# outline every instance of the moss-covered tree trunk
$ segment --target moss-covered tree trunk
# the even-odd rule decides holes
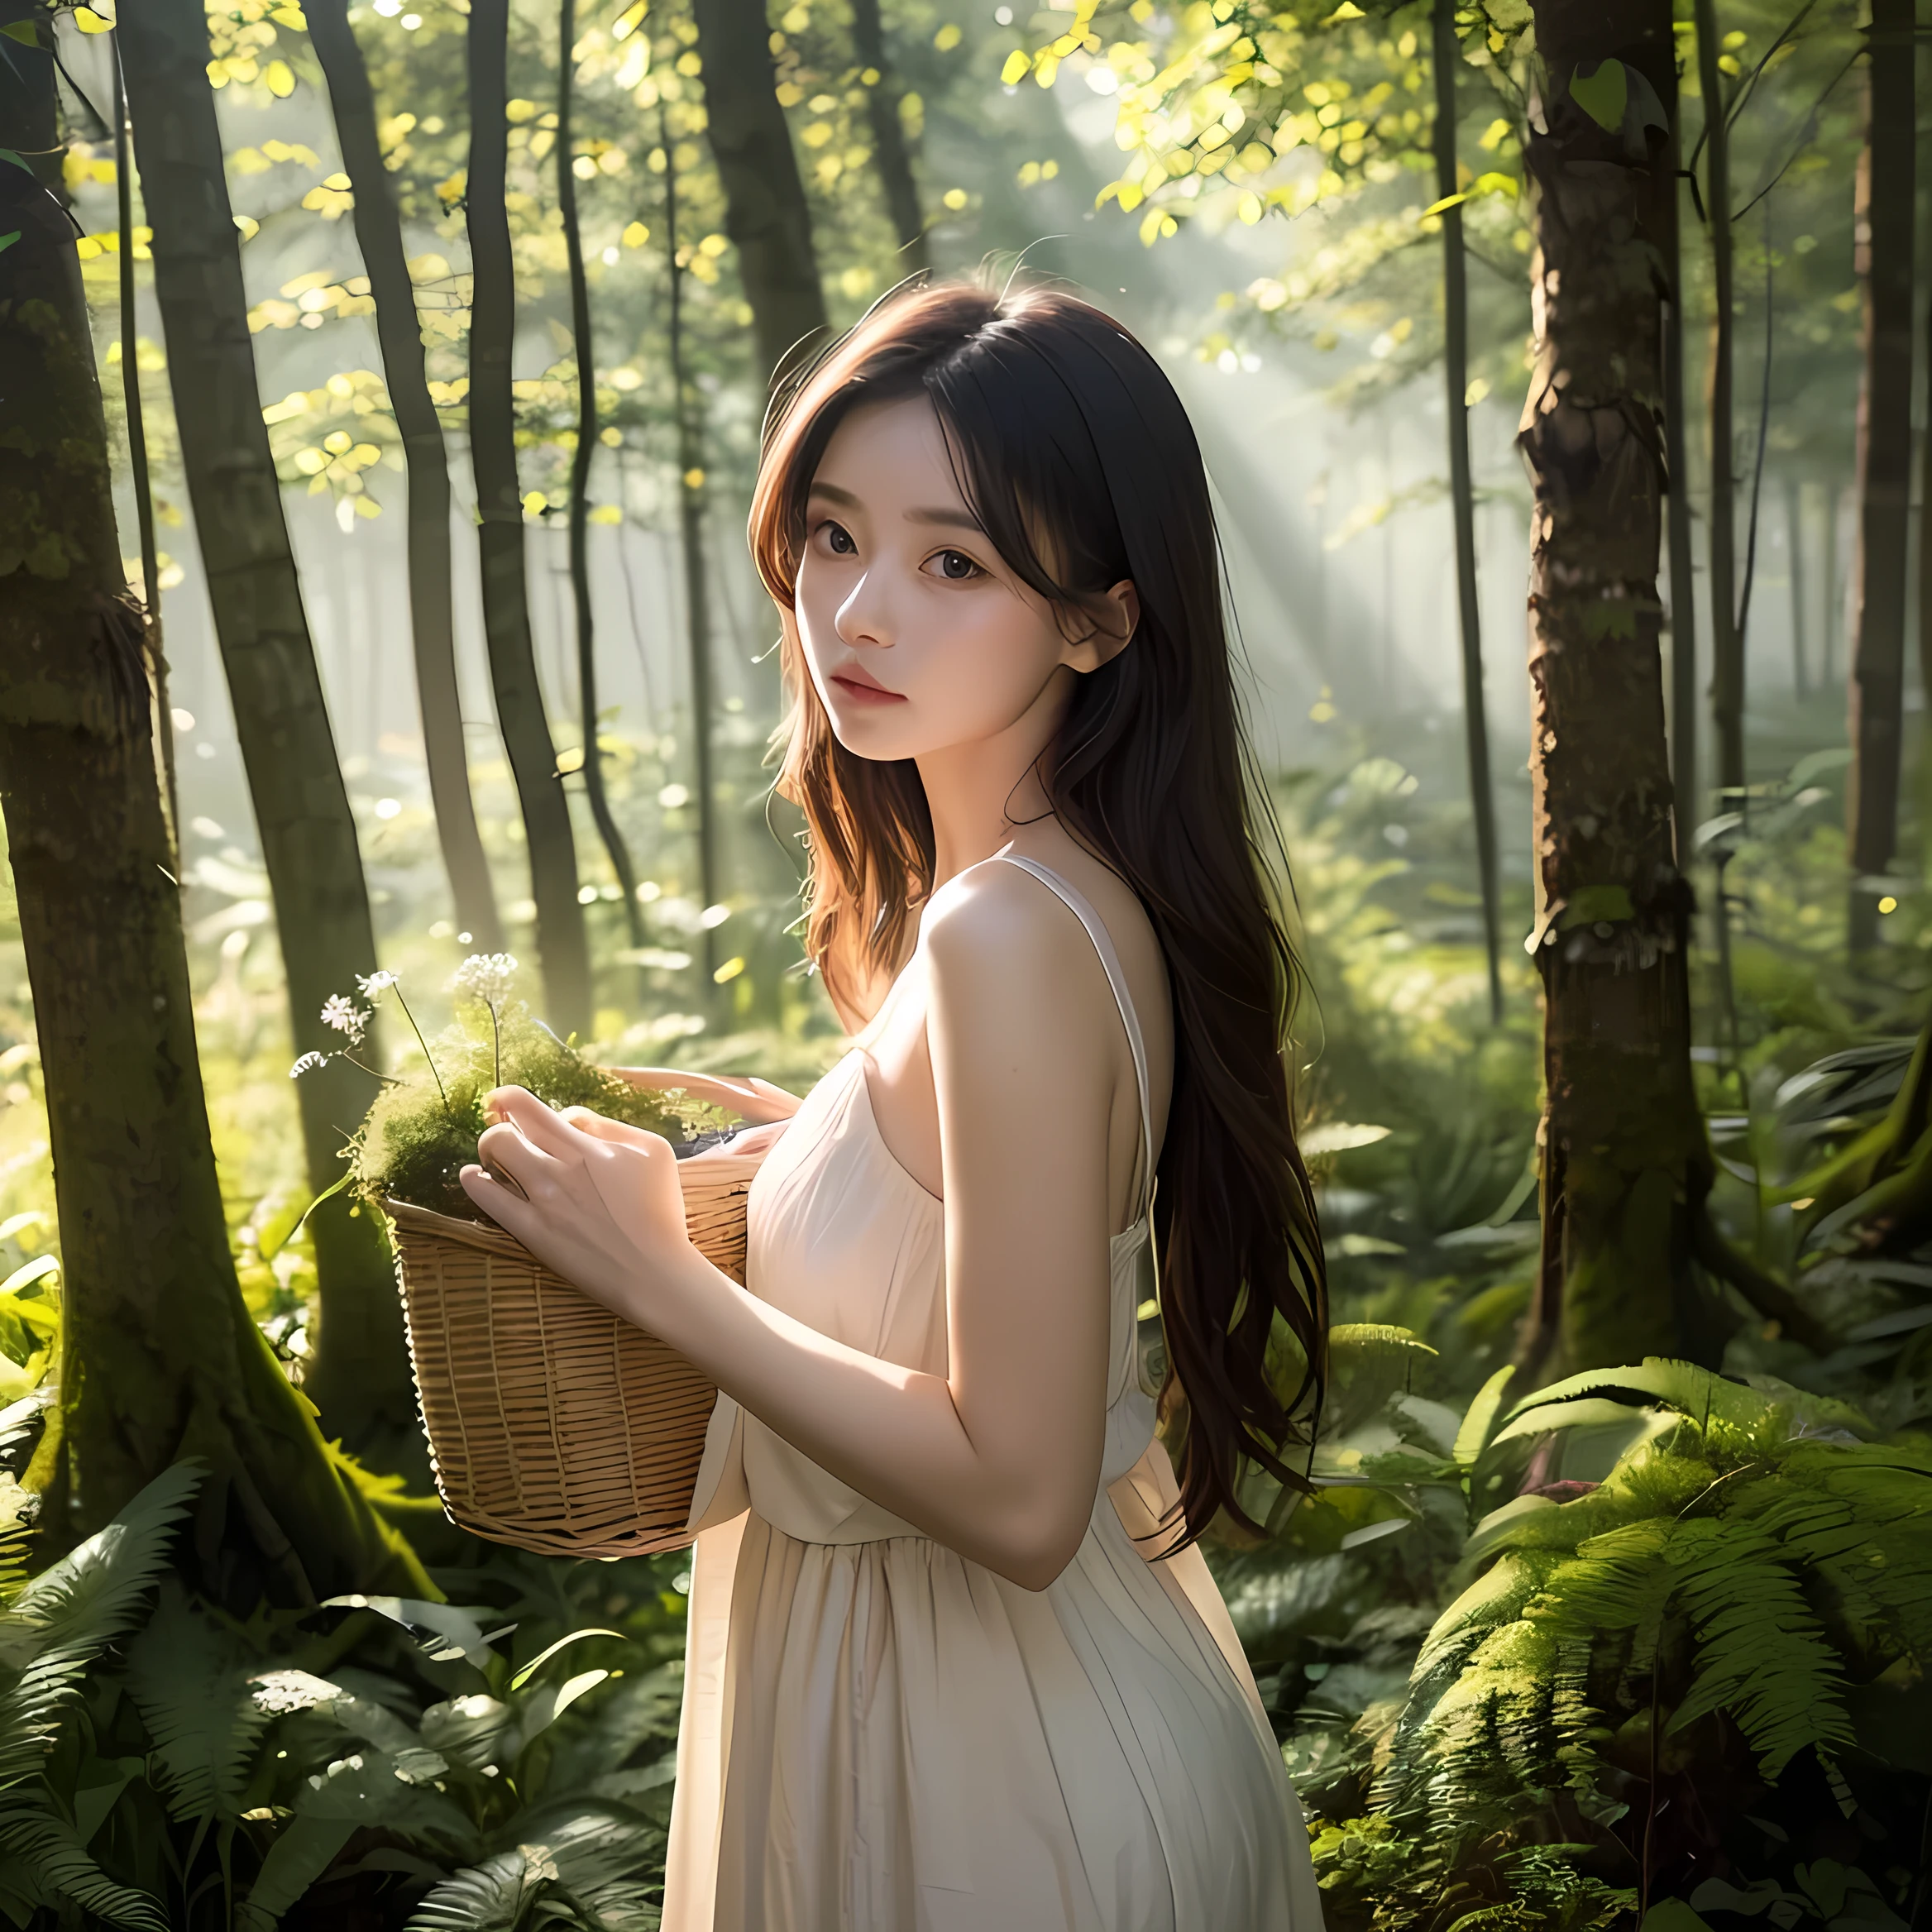
[[[783,110],[777,101],[768,18],[763,0],[704,0],[696,10],[709,140],[727,203],[726,232],[738,249],[740,278],[753,315],[761,377],[771,379],[828,325],[815,257],[810,213]]]
[[[1913,0],[1872,0],[1866,63],[1867,135],[1858,163],[1854,215],[1855,260],[1863,295],[1864,355],[1857,425],[1858,534],[1854,561],[1849,705],[1853,762],[1848,792],[1850,863],[1854,873],[1849,920],[1851,947],[1861,951],[1876,940],[1877,895],[1862,882],[1887,869],[1896,847],[1901,748],[1911,437],[1915,70]]]
[[[471,119],[466,222],[472,256],[473,299],[470,346],[469,427],[476,497],[485,632],[499,721],[519,798],[530,871],[548,1021],[561,1035],[588,1029],[592,1011],[591,966],[569,806],[543,705],[529,619],[523,507],[517,466],[512,369],[516,301],[514,270],[506,202],[509,0],[473,0],[466,32],[468,98]]]
[[[104,427],[71,227],[56,202],[21,168],[0,162],[0,232],[17,235],[0,259],[0,437],[10,458],[0,472],[0,791],[45,1078],[64,1266],[62,1411],[35,1465],[46,1490],[41,1533],[52,1548],[100,1526],[160,1471],[184,1456],[210,1464],[186,1561],[204,1588],[245,1612],[264,1593],[290,1604],[349,1589],[421,1590],[423,1574],[329,1456],[308,1404],[288,1383],[243,1304],[228,1246],[199,1073],[179,894],[171,878],[142,623],[122,581]],[[57,151],[52,70],[43,53],[13,40],[17,58],[0,65],[0,146],[45,154]],[[32,20],[45,43],[48,17],[32,0],[0,0],[0,27]]]
[[[318,1017],[329,995],[350,992],[377,964],[366,887],[259,401],[237,231],[226,187],[220,129],[206,74],[208,39],[202,0],[142,0],[122,17],[125,65],[182,458],[221,652],[274,902],[297,1054],[338,1043]],[[391,1263],[382,1231],[340,1195],[311,1217],[320,1287],[320,1330],[310,1389],[332,1433],[379,1463],[417,1452],[420,1439]],[[341,1178],[339,1152],[375,1090],[368,1076],[337,1062],[298,1087],[309,1182],[319,1192]]]
[[[1544,983],[1546,1102],[1542,1127],[1543,1252],[1521,1358],[1540,1377],[1657,1354],[1711,1357],[1714,1341],[1699,1322],[1691,1246],[1706,1145],[1691,1081],[1686,952],[1690,895],[1673,858],[1671,782],[1662,697],[1657,575],[1662,497],[1662,305],[1654,263],[1675,188],[1660,130],[1645,128],[1633,82],[1620,127],[1602,126],[1570,90],[1579,69],[1600,78],[1609,61],[1645,79],[1670,114],[1676,103],[1669,0],[1542,0],[1533,12],[1546,79],[1527,135],[1526,166],[1536,194],[1537,252],[1532,270],[1537,358],[1518,438],[1534,487],[1531,591],[1532,762],[1538,916],[1533,941]]]
[[[853,0],[853,31],[862,85],[868,89],[866,107],[873,141],[874,165],[898,245],[898,263],[902,273],[911,274],[930,266],[926,234],[901,113],[905,90],[898,84],[885,42],[879,0]]]
[[[348,19],[347,0],[317,0],[306,11],[311,41],[323,69],[344,166],[354,194],[353,222],[373,299],[385,378],[402,442],[408,480],[407,545],[410,615],[418,698],[433,809],[457,925],[470,932],[476,951],[502,950],[502,930],[471,791],[455,652],[450,525],[451,489],[442,429],[428,385],[423,343],[397,203],[378,137],[375,103],[366,63]]]

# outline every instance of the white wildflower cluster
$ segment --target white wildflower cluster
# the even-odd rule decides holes
[[[328,1056],[318,1051],[309,1051],[302,1054],[292,1065],[289,1074],[291,1079],[299,1078],[304,1074],[315,1070],[327,1064]]]
[[[330,997],[321,1010],[320,1017],[323,1024],[345,1035],[352,1047],[361,1045],[371,1015],[370,1009],[356,1007],[346,995],[336,994]]]
[[[378,1002],[382,992],[398,983],[399,974],[390,969],[380,969],[368,976],[356,975],[357,985],[364,997],[373,1006]]]
[[[514,957],[505,953],[473,955],[466,959],[453,978],[453,991],[483,1002],[495,1010],[508,998],[518,964]]]

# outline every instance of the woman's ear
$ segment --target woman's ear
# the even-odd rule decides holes
[[[1090,672],[1112,660],[1131,640],[1140,623],[1141,606],[1137,590],[1131,580],[1122,578],[1085,608],[1089,627],[1078,640],[1068,645],[1062,661],[1080,673]]]

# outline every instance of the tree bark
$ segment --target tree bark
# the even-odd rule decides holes
[[[1662,380],[1662,293],[1655,270],[1675,192],[1667,146],[1628,111],[1619,131],[1601,127],[1571,94],[1571,76],[1612,59],[1647,80],[1668,116],[1675,112],[1675,67],[1668,0],[1538,0],[1533,13],[1543,76],[1528,138],[1525,167],[1536,194],[1537,252],[1532,271],[1537,356],[1518,438],[1534,490],[1531,586],[1532,768],[1539,908],[1533,945],[1544,981],[1546,1105],[1541,1131],[1543,1223],[1542,1265],[1519,1353],[1532,1374],[1551,1375],[1656,1355],[1712,1356],[1711,1337],[1698,1333],[1691,1236],[1709,1182],[1708,1155],[1691,1079],[1686,952],[1690,893],[1674,861],[1670,775],[1663,711],[1657,575],[1664,461],[1656,402]]]
[[[516,300],[514,263],[506,203],[509,0],[473,0],[466,33],[467,76],[471,128],[466,206],[474,275],[468,423],[476,494],[485,630],[500,724],[519,801],[536,910],[537,940],[549,1021],[561,1035],[588,1030],[592,1010],[591,967],[569,806],[543,706],[528,615],[523,509],[517,468],[512,368]]]
[[[228,200],[214,100],[205,76],[208,40],[201,0],[145,0],[122,17],[123,50],[182,455],[223,664],[273,897],[297,1054],[331,1045],[318,1016],[324,1001],[376,969],[375,947],[354,822],[341,774],[259,400],[236,227]],[[309,1391],[343,1441],[374,1460],[410,1456],[421,1444],[392,1265],[382,1231],[339,1195],[310,1217],[320,1291],[320,1327]],[[309,1182],[319,1192],[341,1178],[341,1150],[375,1091],[370,1077],[337,1061],[298,1085]]]
[[[1913,0],[1872,0],[1867,58],[1867,138],[1859,160],[1854,214],[1855,264],[1863,296],[1864,358],[1857,425],[1858,538],[1854,562],[1855,601],[1850,651],[1850,736],[1853,753],[1848,790],[1849,862],[1854,875],[1850,901],[1850,942],[1856,952],[1876,942],[1877,901],[1861,880],[1885,871],[1895,854],[1901,743],[1911,438],[1915,47]]]
[[[682,317],[683,268],[679,261],[677,183],[667,127],[662,136],[666,155],[665,195],[668,291],[667,341],[676,417],[681,557],[685,583],[701,902],[706,908],[717,902],[718,864],[715,789],[713,770],[710,628],[705,551],[703,444],[697,422],[697,399],[686,371]],[[715,930],[706,925],[701,937],[705,997],[710,997],[717,962]]]
[[[1731,232],[1729,136],[1714,0],[1695,0],[1694,10],[1706,155],[1706,196],[1714,285],[1709,428],[1711,471],[1709,546],[1713,639],[1711,699],[1722,810],[1733,809],[1742,801],[1747,782],[1743,734],[1744,665],[1736,592],[1734,367],[1734,240]]]
[[[561,0],[556,162],[558,198],[566,243],[579,408],[576,445],[572,454],[568,509],[569,564],[577,648],[584,782],[592,815],[620,889],[630,947],[642,949],[645,937],[636,894],[636,873],[607,796],[599,739],[599,713],[594,621],[587,557],[588,485],[599,431],[592,324],[573,165],[572,116],[575,71],[575,0]]]
[[[1676,862],[1681,870],[1689,866],[1700,797],[1698,773],[1699,711],[1694,555],[1684,364],[1685,312],[1680,193],[1676,186],[1681,155],[1681,116],[1673,111],[1667,161],[1673,184],[1668,200],[1659,198],[1660,252],[1670,279],[1662,345],[1667,537],[1670,595],[1667,620],[1671,638],[1670,748]]]
[[[783,110],[778,104],[765,0],[706,0],[696,11],[710,142],[726,200],[726,232],[739,251],[740,279],[753,313],[761,375],[773,380],[829,327],[814,250],[810,213]]]
[[[408,481],[407,540],[409,605],[419,710],[434,813],[457,925],[470,932],[477,951],[502,951],[503,933],[470,787],[456,659],[450,530],[451,490],[445,438],[428,383],[423,344],[399,215],[378,136],[375,103],[367,68],[348,18],[347,0],[318,0],[307,12],[310,36],[327,82],[341,153],[355,198],[352,218],[372,296],[385,378],[403,446]]]
[[[1468,330],[1466,272],[1461,205],[1443,210],[1446,403],[1469,773],[1484,921],[1491,1021],[1499,1024],[1504,1012],[1499,959],[1499,894],[1493,788],[1491,784],[1480,630],[1467,404]],[[1434,141],[1439,199],[1458,194],[1456,77],[1462,60],[1455,26],[1454,0],[1434,0],[1432,58],[1435,102]]]
[[[50,1552],[99,1527],[160,1470],[189,1455],[211,1466],[184,1565],[209,1593],[245,1614],[266,1593],[289,1604],[347,1590],[420,1590],[428,1581],[404,1543],[380,1524],[322,1440],[311,1408],[288,1383],[242,1299],[228,1244],[196,1051],[189,973],[155,750],[156,726],[141,618],[122,582],[105,431],[72,232],[58,203],[22,169],[0,165],[0,232],[18,231],[0,270],[0,436],[12,460],[0,478],[0,789],[44,1074],[63,1255],[62,1408],[35,1467],[45,1488],[39,1533]],[[0,145],[58,156],[53,72],[42,41],[0,63]],[[0,25],[51,23],[35,0],[0,0]]]
[[[853,0],[853,31],[862,84],[867,86],[867,112],[873,135],[876,169],[897,242],[902,267],[908,274],[925,270],[930,265],[925,227],[900,112],[905,90],[897,84],[885,46],[879,0]]]

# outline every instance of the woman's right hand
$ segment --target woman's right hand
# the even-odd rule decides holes
[[[716,1077],[672,1069],[613,1067],[607,1070],[637,1088],[651,1090],[678,1089],[700,1101],[737,1114],[751,1127],[788,1121],[801,1104],[801,1098],[757,1077]]]

